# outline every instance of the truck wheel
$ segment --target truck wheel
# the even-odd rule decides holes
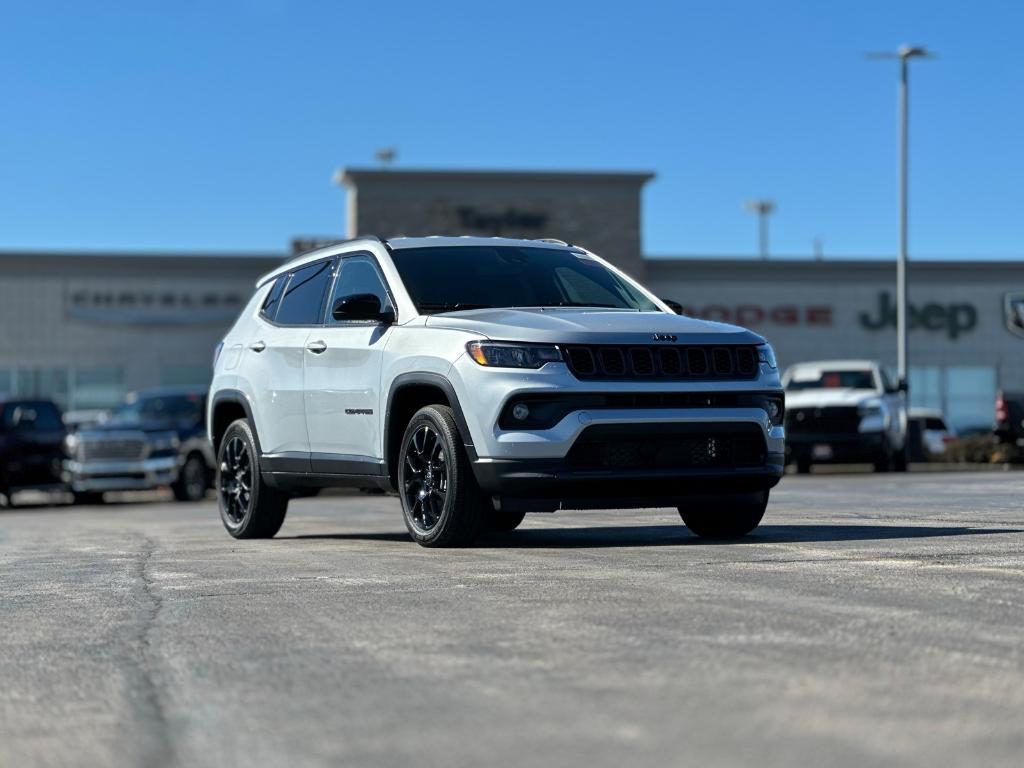
[[[804,458],[799,458],[796,462],[796,470],[797,474],[809,474],[811,470],[811,460]]]
[[[412,539],[424,547],[443,547],[466,546],[472,543],[483,529],[486,514],[490,506],[489,501],[478,488],[451,410],[448,406],[430,405],[422,408],[414,414],[404,433],[399,456],[398,485],[405,523]]]
[[[525,512],[514,512],[494,510],[489,512],[485,512],[485,529],[489,532],[506,532],[514,530],[519,526],[525,517]]]
[[[195,502],[204,500],[208,486],[206,461],[198,454],[191,454],[181,468],[177,480],[170,486],[176,500],[184,502]]]
[[[104,503],[104,497],[102,492],[73,492],[73,503],[76,505],[99,505]]]
[[[898,450],[893,453],[892,462],[892,469],[896,472],[906,472],[908,468],[908,452],[906,446],[902,449]]]
[[[734,538],[743,536],[756,529],[763,516],[769,499],[769,491],[752,492],[752,493],[694,497],[685,505],[678,508],[683,521],[690,530],[699,537],[716,538]]]
[[[884,453],[877,457],[873,463],[875,472],[889,472],[893,471],[895,459],[894,458],[894,452],[890,446],[886,445]]]
[[[271,538],[278,532],[286,516],[288,501],[287,495],[265,483],[260,471],[255,443],[250,425],[246,419],[238,419],[230,425],[222,438],[218,452],[217,494],[221,519],[229,534],[238,539]]]

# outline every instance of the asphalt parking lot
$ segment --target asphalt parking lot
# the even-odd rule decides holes
[[[0,509],[0,765],[502,766],[829,765],[1021,765],[1024,750],[1024,472],[787,477],[775,494],[762,528],[742,543],[701,543],[670,510],[532,515],[520,530],[460,551],[427,551],[408,542],[393,498],[361,496],[297,500],[277,540],[238,543],[223,533],[213,504],[123,503],[100,507]]]

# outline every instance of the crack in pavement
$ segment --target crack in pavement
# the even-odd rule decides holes
[[[156,548],[152,539],[144,538],[141,552],[133,560],[137,601],[140,605],[141,621],[132,643],[133,649],[132,657],[137,684],[133,688],[140,701],[136,711],[145,727],[146,741],[142,763],[147,766],[167,766],[175,763],[175,755],[160,685],[158,681],[159,654],[153,635],[164,602],[150,572],[150,564]]]

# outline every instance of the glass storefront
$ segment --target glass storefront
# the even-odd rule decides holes
[[[909,371],[909,380],[911,407],[927,408],[942,411],[951,427],[959,431],[982,429],[991,429],[994,416],[994,401],[997,388],[997,373],[995,367],[979,366],[931,366],[913,367]]]

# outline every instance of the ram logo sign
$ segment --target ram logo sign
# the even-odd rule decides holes
[[[1009,331],[1020,336],[1024,336],[1024,292],[1006,294],[1004,300],[1006,325]]]

